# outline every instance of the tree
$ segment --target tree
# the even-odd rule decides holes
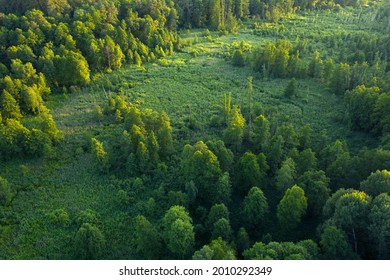
[[[234,249],[230,246],[228,245],[226,241],[219,237],[218,239],[211,241],[210,245],[205,245],[199,250],[194,253],[193,258],[195,260],[236,260],[236,253]]]
[[[93,225],[89,223],[83,223],[77,232],[75,240],[77,250],[80,255],[81,259],[99,259],[103,254],[105,246],[105,240],[104,236],[97,226]]]
[[[91,139],[92,143],[92,153],[95,159],[96,164],[100,171],[106,172],[109,166],[108,165],[108,155],[103,146],[103,143],[96,139],[97,138],[93,138]]]
[[[386,170],[377,170],[374,174],[374,171],[366,180],[362,181],[360,185],[360,189],[369,195],[373,196],[374,197],[380,195],[381,193],[385,193],[390,194],[390,171]]]
[[[217,156],[218,160],[220,163],[221,169],[225,171],[230,171],[232,167],[234,159],[234,156],[232,151],[226,147],[224,142],[221,140],[215,140],[213,141],[211,140],[206,143],[210,150]]]
[[[229,221],[229,211],[227,207],[223,204],[216,204],[212,206],[209,212],[206,222],[206,226],[211,229],[214,224],[219,220],[223,218]]]
[[[269,146],[267,150],[267,157],[270,167],[271,171],[272,170],[280,169],[279,168],[283,158],[283,153],[284,141],[282,136],[280,135],[274,135],[271,139]]]
[[[247,193],[250,187],[262,184],[264,181],[266,173],[266,170],[260,170],[260,168],[256,155],[250,152],[246,152],[239,160],[237,166],[238,187],[241,193]]]
[[[380,94],[375,105],[374,110],[374,114],[373,116],[375,120],[376,126],[375,132],[383,135],[390,132],[390,93],[386,92],[388,93],[384,93]]]
[[[2,117],[5,119],[10,119],[8,118],[16,119],[18,120],[22,118],[22,114],[21,113],[20,108],[17,102],[14,98],[8,91],[4,89],[1,95],[0,103],[1,113]]]
[[[38,129],[33,128],[30,133],[29,137],[26,144],[26,151],[29,155],[34,156],[50,155],[52,151],[52,142],[48,135],[40,130]]]
[[[212,29],[218,30],[223,29],[224,25],[224,11],[221,9],[224,9],[224,7],[225,6],[221,5],[221,0],[212,0],[208,3],[210,3],[210,9],[209,7],[210,16],[210,20],[209,24]]]
[[[282,164],[281,168],[276,171],[276,175],[275,177],[277,190],[281,193],[284,193],[286,190],[294,185],[296,177],[295,163],[293,159],[289,158],[287,158]]]
[[[358,249],[358,240],[359,230],[365,228],[367,225],[367,217],[369,206],[372,198],[365,193],[360,191],[354,190],[350,190],[338,197],[335,204],[333,216],[331,217],[330,222],[337,226],[339,228],[350,234],[352,241],[354,245],[354,252],[357,253]]]
[[[274,57],[274,64],[272,68],[272,73],[273,73],[275,77],[280,77],[282,78],[287,76],[287,71],[288,63],[290,59],[290,55],[289,53],[292,47],[291,43],[289,41],[285,40],[281,40],[277,42]]]
[[[40,113],[39,117],[41,122],[41,130],[49,136],[51,140],[54,144],[59,143],[63,136],[62,132],[58,129],[52,115],[51,115],[46,107],[42,106],[40,108]]]
[[[352,130],[361,130],[367,132],[369,132],[374,129],[375,125],[375,119],[373,115],[376,103],[379,97],[380,88],[376,87],[367,88],[363,85],[361,85],[352,90],[346,91],[344,98],[348,113],[349,120],[350,124]]]
[[[241,67],[245,66],[245,63],[242,50],[240,49],[234,51],[232,59],[232,64],[235,66]]]
[[[120,46],[114,42],[114,41],[110,36],[106,35],[104,39],[100,39],[100,48],[102,52],[103,63],[106,68],[114,70],[117,69],[121,68],[123,59],[124,59],[124,55]]]
[[[146,145],[143,141],[140,141],[138,144],[136,154],[136,158],[138,162],[138,167],[140,171],[146,172],[150,171],[150,167],[149,166],[150,163],[149,152]]]
[[[307,205],[307,199],[305,196],[304,190],[295,184],[294,186],[286,190],[285,194],[279,203],[277,207],[277,217],[280,224],[286,231],[291,230],[297,227],[297,226],[301,220],[302,216],[306,213]]]
[[[228,128],[224,131],[225,144],[226,143],[231,146],[236,150],[238,150],[241,146],[243,138],[245,124],[245,120],[241,113],[241,112],[238,106],[233,106],[228,117],[228,121],[227,124]]]
[[[244,251],[243,254],[244,258],[250,260],[272,260],[277,259],[277,253],[274,251],[267,248],[267,245],[262,242],[256,242],[252,247]]]
[[[288,152],[295,147],[299,146],[299,140],[298,135],[295,129],[292,124],[285,124],[278,126],[275,134],[274,137],[281,136],[282,136],[283,142],[283,156],[287,155]]]
[[[80,212],[76,219],[76,223],[80,228],[82,225],[82,224],[86,223],[90,224],[95,225],[99,224],[100,220],[98,213],[90,209],[86,209],[86,210]]]
[[[156,134],[157,140],[160,146],[160,151],[159,149],[160,157],[163,159],[167,158],[170,154],[171,155],[174,151],[172,136],[172,129],[168,115],[163,111],[160,116],[160,125]]]
[[[148,260],[158,259],[160,255],[162,247],[161,241],[161,237],[160,237],[158,232],[154,226],[143,216],[137,216],[135,222],[136,222],[135,229],[136,250],[142,259],[150,259]]]
[[[303,260],[307,260],[314,259],[318,251],[314,242],[310,240],[306,240],[295,244],[291,242],[272,242],[265,244],[262,242],[257,242],[250,248],[244,251],[243,255],[245,259],[256,260],[296,260],[300,259]]]
[[[268,145],[268,143],[270,139],[270,123],[267,118],[263,115],[260,115],[254,119],[253,123],[254,141],[254,145],[256,150],[264,150]]]
[[[156,137],[153,131],[151,131],[148,136],[147,139],[147,147],[149,151],[149,156],[151,165],[154,167],[156,167],[159,161],[159,151],[160,147]]]
[[[286,87],[284,91],[284,95],[289,98],[297,96],[297,83],[295,78],[293,77],[289,82]]]
[[[228,172],[225,172],[220,176],[216,185],[214,189],[212,189],[212,196],[210,199],[212,204],[218,203],[222,203],[227,204],[231,201],[232,185],[231,187],[230,177]]]
[[[310,147],[307,149],[302,150],[304,151],[299,152],[297,156],[296,157],[292,157],[295,163],[296,163],[296,167],[297,175],[302,175],[303,173],[307,171],[316,170],[317,168],[317,159],[315,154]]]
[[[323,75],[323,62],[321,58],[320,53],[317,51],[316,50],[309,65],[309,76],[317,79],[322,79]]]
[[[178,258],[183,259],[191,253],[195,242],[194,228],[193,230],[192,220],[187,211],[183,206],[176,206],[171,207],[166,213],[162,220],[163,230],[163,237],[168,249],[172,254],[174,256]]]
[[[323,258],[327,260],[347,259],[351,259],[353,256],[352,249],[351,249],[345,232],[335,226],[327,226],[324,230],[321,236],[320,244],[323,252]]]
[[[28,112],[35,114],[39,113],[39,111],[43,104],[43,100],[41,95],[39,94],[38,89],[35,84],[33,87],[24,86],[21,92],[22,102],[23,111]]]
[[[390,196],[386,193],[382,193],[373,199],[370,212],[368,216],[369,218],[369,229],[372,241],[377,244],[378,259],[388,259],[388,239],[390,236]]]
[[[63,56],[55,56],[53,60],[55,71],[55,79],[59,85],[68,86],[75,85],[82,86],[87,84],[90,80],[90,71],[88,63],[84,57],[80,54],[72,51],[70,51]]]
[[[346,89],[350,89],[350,78],[351,80],[350,73],[350,67],[348,64],[344,63],[340,63],[333,72],[333,74],[330,80],[330,85],[329,85],[332,90],[332,92],[336,94],[336,95],[340,95],[344,93]]]
[[[268,211],[268,202],[261,189],[257,187],[252,187],[249,192],[247,196],[243,199],[242,213],[244,220],[246,220],[247,224],[257,228],[261,223],[266,215]]]
[[[0,149],[1,157],[6,158],[13,156],[23,155],[25,151],[26,144],[30,134],[30,131],[25,127],[17,120],[13,119],[7,119],[4,124],[0,124]]]
[[[211,233],[211,240],[215,240],[215,239],[219,238],[219,237],[228,242],[231,241],[232,237],[232,231],[229,220],[226,219],[226,218],[222,218],[220,219],[214,223]]]
[[[250,247],[251,242],[248,234],[245,228],[243,227],[241,227],[238,232],[237,234],[236,243],[238,252],[242,252]]]
[[[143,128],[135,124],[133,124],[130,131],[130,135],[132,151],[134,154],[137,153],[140,142],[144,142],[146,140],[145,137]]]
[[[214,153],[208,149],[207,145],[202,141],[198,141],[194,146],[188,145],[185,146],[182,153],[182,167],[183,173],[187,181],[193,180],[198,189],[198,195],[199,199],[209,204],[212,199],[210,195],[214,193],[215,186],[221,174],[221,172],[218,160]]]
[[[317,216],[321,214],[323,207],[329,197],[330,191],[329,185],[330,179],[326,175],[324,171],[320,170],[321,171],[306,171],[298,180],[298,185],[302,187],[308,199],[308,213],[314,216]]]
[[[301,149],[305,149],[312,148],[313,140],[313,130],[310,125],[306,124],[300,130],[298,134],[298,135],[300,146]],[[316,138],[316,142],[318,141]]]
[[[8,181],[0,176],[0,204],[1,206],[5,206],[8,205],[11,200],[12,195],[10,185],[9,187]]]

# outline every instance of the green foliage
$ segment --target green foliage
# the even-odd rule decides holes
[[[390,198],[387,193],[383,193],[374,198],[371,205],[371,209],[369,215],[369,230],[371,235],[371,239],[377,246],[378,259],[382,259],[387,258],[388,254],[388,244],[390,225]]]
[[[321,171],[306,171],[303,175],[299,177],[298,181],[298,185],[302,187],[308,199],[308,213],[314,216],[321,214],[324,205],[328,199],[330,192],[329,183],[330,179],[326,176],[324,171],[320,170]]]
[[[284,95],[289,98],[297,96],[297,83],[295,78],[293,77],[289,82],[286,87],[284,91]]]
[[[296,177],[296,172],[295,167],[296,165],[293,159],[289,158],[287,158],[282,164],[281,168],[276,171],[276,175],[275,177],[277,190],[281,193],[284,193],[286,190],[294,185]]]
[[[232,186],[230,181],[230,177],[228,172],[224,172],[220,177],[214,189],[212,189],[212,196],[210,199],[212,204],[219,203],[228,204],[231,200]]]
[[[160,256],[162,248],[162,241],[156,228],[143,216],[136,216],[135,232],[135,236],[137,248],[136,249],[141,259],[147,259],[149,260],[158,259]]]
[[[377,87],[367,88],[363,85],[357,87],[351,91],[347,91],[344,96],[346,105],[348,110],[351,129],[356,130],[360,130],[368,132],[374,129],[375,125],[375,118],[373,118],[374,109],[379,96],[380,89]]]
[[[344,93],[347,89],[350,89],[351,85],[351,80],[350,65],[349,65],[345,63],[340,63],[333,72],[333,74],[330,80],[330,84],[329,85],[333,93],[340,95]]]
[[[213,228],[211,232],[211,240],[214,240],[218,238],[222,238],[224,240],[228,242],[232,239],[232,229],[230,225],[230,222],[225,218],[221,218],[213,224]]]
[[[71,51],[62,56],[58,56],[58,55],[53,58],[53,64],[55,68],[55,72],[54,76],[57,83],[62,86],[69,86],[74,85],[83,86],[90,82],[90,70],[88,64],[86,60],[81,54]]]
[[[22,115],[21,116],[20,108],[18,104],[14,98],[8,91],[4,89],[1,95],[0,104],[1,110],[1,114],[4,119],[8,119],[10,118],[17,119],[21,119]]]
[[[7,180],[1,177],[0,178],[0,205],[5,206],[9,204],[11,200],[12,196],[11,188],[10,187]]]
[[[242,50],[238,49],[240,50],[236,50],[233,54],[232,60],[232,64],[235,66],[241,67],[245,65],[244,57],[243,54]]]
[[[353,230],[355,227],[364,226],[366,222],[366,217],[368,209],[371,199],[368,195],[363,192],[356,191],[352,191],[352,192],[344,194],[338,199],[335,205],[334,213],[332,219],[336,226],[342,229],[349,230],[349,229]]]
[[[242,212],[244,219],[248,225],[258,228],[263,221],[265,217],[268,212],[268,202],[261,189],[257,187],[252,187],[243,201]]]
[[[328,260],[345,259],[351,259],[353,256],[352,250],[348,242],[347,236],[346,236],[345,232],[334,226],[330,226],[325,228],[322,234],[320,243],[323,253],[323,258]]]
[[[105,238],[103,234],[97,226],[87,223],[83,223],[79,229],[76,234],[75,241],[75,245],[79,254],[81,259],[88,259],[86,260],[95,259],[99,259],[103,255],[105,247]]]
[[[256,185],[263,185],[266,174],[266,170],[261,170],[257,159],[256,155],[250,152],[246,152],[238,161],[237,170],[239,170],[238,187],[241,193],[247,193],[250,188]]]
[[[279,203],[277,207],[277,217],[280,224],[284,230],[291,230],[297,227],[303,216],[306,212],[307,206],[307,199],[305,196],[304,190],[295,184],[292,188],[287,189],[283,197]]]
[[[0,124],[0,149],[1,157],[6,159],[12,156],[19,156],[24,154],[26,146],[27,140],[29,136],[30,131],[25,127],[18,121],[14,119],[7,119],[4,124]]]
[[[218,180],[221,173],[220,166],[217,158],[213,152],[209,150],[207,146],[203,141],[198,141],[194,146],[188,145],[185,146],[182,153],[182,167],[184,175],[187,180],[192,180],[198,188],[198,194],[199,198],[205,201],[210,201],[210,195],[215,187],[215,184]]]
[[[86,209],[88,210],[81,211],[76,219],[76,222],[78,226],[82,226],[82,224],[87,223],[85,224],[90,224],[95,225],[93,224],[98,224],[100,220],[98,214],[94,211],[90,209]]]
[[[249,236],[245,228],[241,227],[237,233],[236,244],[238,252],[242,252],[250,247],[250,243],[251,244]]]
[[[234,249],[229,245],[228,245],[226,241],[219,237],[218,239],[211,241],[210,245],[205,245],[199,250],[195,252],[192,258],[195,260],[235,260],[236,258],[236,253]]]
[[[309,239],[322,230],[321,248],[326,258],[388,258],[388,200],[383,175],[389,167],[388,106],[389,77],[388,21],[386,5],[379,3],[363,9],[344,9],[330,2],[237,0],[229,1],[175,0],[170,3],[163,1],[0,1],[0,52],[0,144],[1,176],[11,182],[3,190],[0,237],[0,259],[66,259],[77,258],[148,259],[171,258],[220,259],[250,258],[271,259],[321,259],[317,244]],[[299,78],[299,98],[282,98],[287,81],[272,78]],[[296,183],[305,193],[289,204],[287,192],[277,208],[278,199]],[[298,231],[294,228],[303,217],[306,196],[308,217]],[[361,189],[374,196],[373,201],[366,195],[346,187],[356,188],[361,182]],[[263,191],[268,195],[270,212],[259,219],[267,203]],[[357,1],[337,1],[342,5],[356,5]],[[246,65],[250,62],[253,69],[243,66],[239,71],[232,64]],[[95,173],[94,162],[105,173]],[[256,243],[250,250],[252,243],[245,228]],[[272,243],[273,237],[287,241]],[[281,219],[280,227],[272,220]],[[279,185],[281,193],[271,187]],[[335,193],[329,198],[330,186]],[[324,205],[323,220],[319,215]]]
[[[363,235],[362,230],[367,227],[367,217],[371,201],[371,197],[363,192],[351,189],[346,190],[344,189],[340,189],[328,200],[324,207],[324,215],[331,218],[327,222],[328,224],[333,225],[343,230],[350,235],[351,241],[353,245],[354,251],[356,254],[360,249],[359,237]]]
[[[245,259],[256,260],[298,260],[296,259],[307,260],[314,259],[318,253],[318,249],[313,241],[309,240],[305,240],[295,244],[291,242],[272,242],[265,244],[262,242],[257,242],[250,248],[244,251],[243,255]]]
[[[365,180],[361,182],[360,186],[361,190],[370,195],[373,197],[380,195],[381,193],[385,193],[390,194],[390,172],[386,170],[378,170],[374,173],[370,173],[372,174]]]
[[[254,146],[256,150],[264,150],[268,145],[270,138],[270,123],[267,118],[263,115],[260,115],[255,118],[253,122],[254,141]]]
[[[374,108],[374,118],[376,119],[376,123],[378,124],[377,132],[380,133],[385,134],[390,132],[390,114],[389,110],[390,106],[390,93],[382,93],[378,98]]]
[[[164,240],[169,251],[177,258],[183,259],[192,253],[193,248],[195,240],[194,229],[193,230],[192,220],[185,208],[181,206],[172,206],[166,213],[162,220],[163,229],[163,234]]]
[[[227,207],[223,204],[216,204],[211,207],[211,208],[206,221],[206,225],[208,228],[212,228],[213,226],[218,220],[223,219],[229,221],[229,211]]]
[[[56,224],[60,225],[64,227],[68,227],[69,226],[71,222],[68,212],[64,209],[57,209],[53,211],[48,215],[51,220]]]
[[[245,120],[241,113],[241,112],[238,106],[233,106],[228,117],[227,124],[228,128],[224,131],[224,136],[225,142],[236,150],[238,150],[241,146],[243,139],[245,123]]]
[[[96,164],[99,169],[104,172],[105,171],[107,170],[108,166],[108,155],[103,146],[103,143],[96,139],[97,138],[93,138],[91,139],[92,143],[92,153],[95,159]]]
[[[222,140],[218,140],[216,141],[207,141],[207,145],[212,152],[216,155],[220,164],[222,170],[227,171],[231,170],[233,163],[234,159],[234,155],[232,151],[230,149],[226,148],[225,144]]]

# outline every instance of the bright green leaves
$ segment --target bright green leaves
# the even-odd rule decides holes
[[[172,206],[166,213],[162,221],[163,229],[163,234],[164,240],[169,251],[176,257],[182,259],[189,256],[192,252],[195,241],[195,237],[193,228],[192,224],[192,220],[185,208],[181,206]]]
[[[185,179],[188,182],[192,180],[198,188],[198,197],[206,202],[210,200],[209,196],[213,193],[213,189],[219,178],[221,174],[219,162],[216,156],[208,147],[203,141],[198,141],[194,146],[188,145],[185,146],[182,153],[182,168]]]
[[[277,217],[280,224],[282,228],[286,231],[292,230],[296,228],[300,222],[307,209],[307,199],[303,190],[303,189],[296,185],[286,190],[285,194],[279,203],[277,207]]]
[[[242,143],[244,134],[245,120],[238,106],[233,106],[228,116],[227,124],[228,128],[224,131],[224,135],[225,143],[230,146],[237,150],[240,148]]]
[[[103,146],[103,143],[94,138],[91,139],[92,143],[92,152],[96,162],[96,164],[101,171],[107,171],[108,167],[108,155]]]
[[[382,171],[377,170],[374,174],[374,172],[365,180],[361,182],[360,186],[361,190],[374,197],[380,195],[378,194],[385,193],[390,194],[390,171],[386,170],[382,170]]]

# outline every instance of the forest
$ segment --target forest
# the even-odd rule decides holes
[[[383,0],[29,0],[0,1],[0,259],[38,260],[99,259],[287,260],[390,259],[390,2]]]

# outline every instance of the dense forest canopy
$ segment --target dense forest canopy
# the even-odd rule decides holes
[[[347,0],[324,1],[320,0],[172,0],[52,0],[0,1],[0,259],[7,259],[389,259],[390,250],[390,5],[387,1]]]

